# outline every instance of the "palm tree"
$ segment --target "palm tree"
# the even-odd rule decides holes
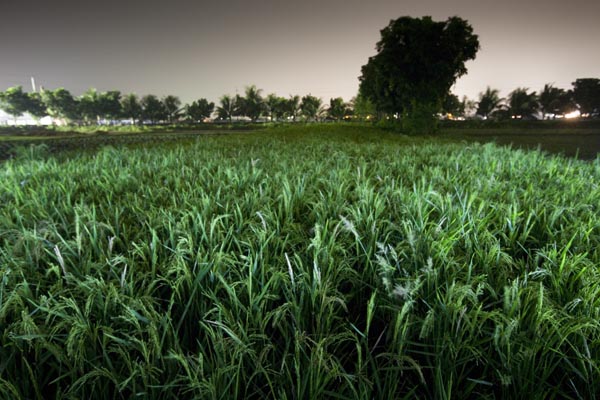
[[[494,111],[498,110],[502,103],[503,99],[499,97],[499,91],[496,89],[492,89],[488,86],[485,92],[480,93],[477,108],[476,114],[486,119],[491,116]]]
[[[340,120],[344,118],[347,113],[346,104],[340,96],[336,98],[331,98],[330,101],[328,112],[329,117],[335,120]]]
[[[542,119],[546,119],[547,114],[557,114],[557,113],[561,99],[565,94],[565,90],[558,88],[553,87],[551,84],[545,84],[544,87],[539,96],[540,109],[542,113]]]
[[[131,119],[131,124],[136,124],[136,121],[140,119],[142,114],[142,107],[139,101],[137,96],[134,94],[128,94],[121,99],[121,104],[123,111],[124,116]]]
[[[180,99],[178,97],[171,95],[167,95],[169,96],[164,97],[163,101],[164,107],[167,113],[167,117],[170,124],[179,116],[181,103]]]
[[[508,103],[510,118],[523,118],[528,119],[535,118],[536,114],[538,113],[539,107],[538,97],[534,91],[529,93],[527,88],[517,88],[510,93]]]
[[[261,95],[261,89],[257,89],[255,85],[250,86],[246,87],[244,101],[243,100],[244,107],[243,114],[247,116],[254,122],[258,120],[265,110],[265,104],[263,99]]]
[[[293,121],[295,122],[298,115],[300,111],[300,96],[297,95],[293,96],[290,95],[290,97],[286,102],[286,109],[288,116],[292,117]]]
[[[95,88],[91,88],[80,96],[78,101],[79,111],[86,124],[91,124],[92,121],[97,122],[100,118],[100,95]]]
[[[278,113],[278,107],[279,109],[282,102],[282,98],[273,93],[272,93],[266,96],[265,103],[266,112],[270,120],[270,121],[274,121]]]
[[[229,95],[223,95],[220,99],[220,105],[217,109],[218,118],[224,120],[228,120],[231,124],[232,118],[235,112],[235,101],[233,97]]]

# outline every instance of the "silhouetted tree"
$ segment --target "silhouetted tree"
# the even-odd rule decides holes
[[[317,120],[318,116],[319,109],[321,108],[322,103],[321,99],[316,97],[309,94],[303,97],[302,96],[300,107],[301,112],[304,117],[309,120]]]
[[[381,31],[381,39],[376,46],[377,54],[369,58],[368,63],[362,67],[362,74],[360,78],[360,93],[373,102],[379,111],[411,118],[419,114],[419,118],[426,118],[433,128],[435,122],[434,113],[439,111],[443,100],[456,80],[467,72],[465,62],[474,58],[479,48],[478,36],[474,35],[472,27],[463,19],[454,17],[442,22],[435,22],[429,17],[418,18],[402,17],[391,21],[389,25]]]
[[[90,88],[79,97],[78,105],[80,114],[87,125],[92,122],[97,122],[100,113],[99,108],[99,94],[96,89]]]
[[[208,99],[202,98],[193,102],[185,107],[185,112],[186,116],[190,121],[195,122],[203,122],[204,119],[210,117],[214,111],[215,105],[213,102],[208,102]]]
[[[236,107],[234,98],[229,95],[223,95],[220,99],[220,105],[217,109],[218,118],[222,120],[228,120],[231,124],[232,120],[233,115],[234,117]]]
[[[508,109],[509,115],[513,118],[522,118],[529,119],[534,118],[538,112],[539,108],[538,98],[535,92],[528,92],[528,88],[517,88],[510,93],[508,97]]]
[[[343,119],[346,114],[346,110],[347,108],[346,104],[340,96],[336,98],[331,98],[329,103],[328,114],[330,118],[337,120]]]
[[[277,114],[278,108],[282,107],[281,106],[282,102],[282,98],[273,93],[268,94],[264,100],[265,108],[265,112],[270,121],[275,121]]]
[[[266,109],[264,101],[261,95],[261,90],[257,89],[255,85],[252,85],[245,88],[245,95],[240,102],[240,110],[241,114],[250,118],[255,123],[265,111]]]
[[[477,107],[476,114],[486,119],[490,117],[493,113],[499,109],[502,103],[503,99],[499,97],[499,91],[496,89],[492,89],[488,86],[485,92],[479,94],[479,102],[477,103]]]
[[[542,119],[546,119],[547,114],[557,114],[558,105],[562,96],[564,96],[565,91],[562,89],[554,87],[550,84],[545,84],[544,87],[540,93],[539,98],[540,110],[542,113]]]
[[[587,114],[600,113],[600,79],[594,78],[581,78],[572,83],[573,85],[573,97],[576,103],[577,103],[582,114]]]
[[[296,119],[300,112],[300,96],[296,95],[290,95],[290,96],[286,101],[286,108],[285,106],[287,116],[291,117],[295,123]]]
[[[120,101],[121,95],[119,91],[111,91],[99,93],[96,89],[91,88],[79,97],[78,103],[79,113],[86,123],[99,122],[100,118],[111,119],[119,119],[122,115],[122,109]]]
[[[116,90],[112,90],[110,91],[102,92],[100,96],[100,116],[106,119],[113,120],[120,119],[123,114],[123,110],[121,104],[121,92]]]
[[[162,102],[164,106],[164,109],[166,113],[167,119],[169,123],[173,123],[179,116],[181,111],[181,103],[180,99],[176,96],[168,95],[163,98]]]
[[[163,102],[159,100],[157,96],[153,95],[147,95],[141,98],[140,103],[142,107],[142,117],[144,120],[148,120],[153,124],[167,119],[168,115],[167,111]]]
[[[465,103],[460,100],[455,94],[449,93],[445,98],[442,104],[442,112],[449,115],[456,117],[465,115]]]
[[[131,119],[132,124],[136,124],[142,116],[142,107],[139,101],[137,96],[134,94],[128,94],[121,99],[121,106],[124,117]]]
[[[474,100],[470,99],[466,96],[463,96],[461,101],[464,112],[463,116],[466,117],[470,116],[474,114],[477,108],[477,102]]]

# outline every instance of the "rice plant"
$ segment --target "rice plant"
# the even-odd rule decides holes
[[[24,151],[0,165],[0,398],[14,399],[239,398],[303,399],[308,398],[553,398],[590,399],[600,392],[600,159],[588,162],[492,145],[437,143],[425,138],[395,136],[369,127],[314,126],[273,129],[254,134],[200,137],[181,143],[104,148],[55,156],[37,150]]]

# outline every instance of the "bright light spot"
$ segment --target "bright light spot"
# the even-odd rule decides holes
[[[564,118],[569,119],[577,118],[581,116],[581,114],[579,110],[576,110],[569,113],[565,114]]]

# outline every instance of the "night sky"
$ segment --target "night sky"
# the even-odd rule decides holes
[[[502,97],[517,86],[539,91],[545,83],[554,83],[556,87],[568,88],[576,78],[600,77],[600,1],[582,0],[561,1],[553,0],[514,1],[472,0],[451,1],[445,0],[320,0],[288,1],[282,0],[194,1],[172,0],[0,0],[0,90],[19,84],[30,90],[30,77],[34,76],[38,85],[48,88],[65,87],[77,95],[92,86],[102,90],[118,89],[125,93],[177,95],[186,103],[202,96],[216,102],[222,94],[242,93],[247,84],[256,84],[265,94],[273,92],[283,96],[311,93],[328,101],[330,97],[342,96],[347,101],[356,94],[361,67],[375,51],[380,31],[390,20],[406,15],[417,17],[430,15],[437,21],[456,15],[469,21],[479,36],[481,48],[475,60],[466,64],[470,72],[454,86],[454,93],[475,98],[488,85],[500,89]]]

